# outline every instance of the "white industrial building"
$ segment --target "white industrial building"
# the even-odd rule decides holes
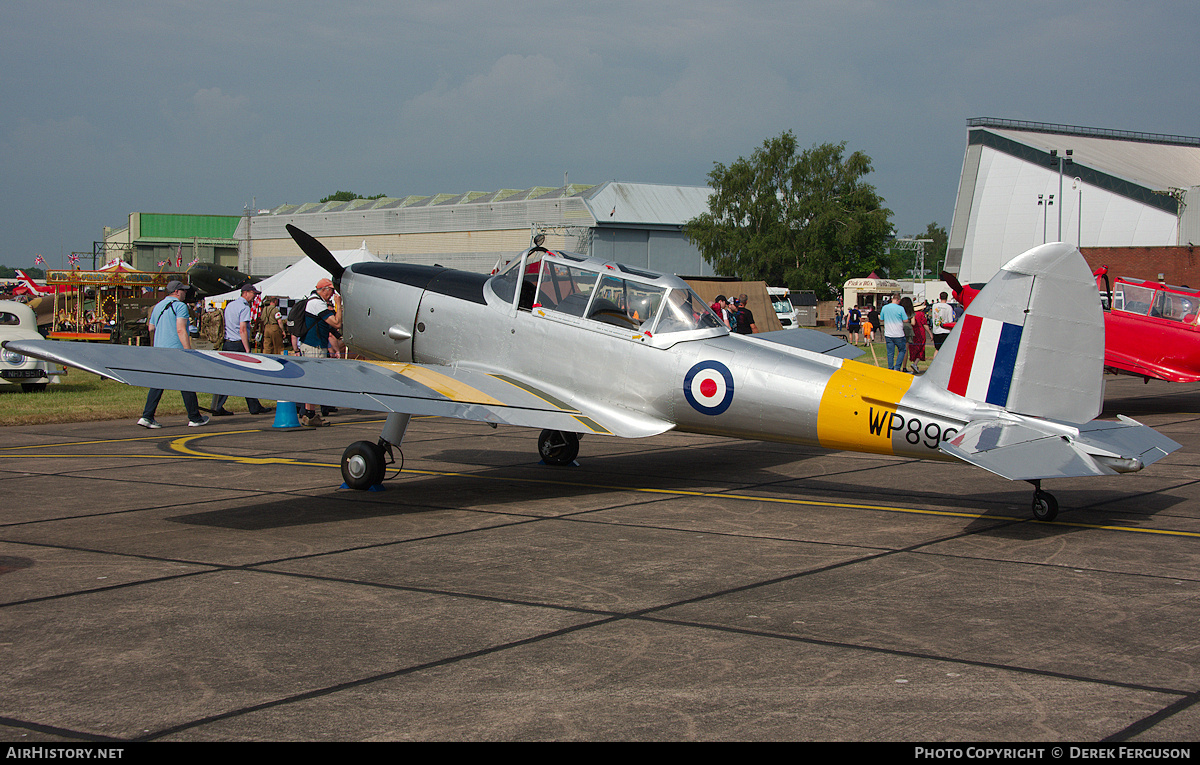
[[[534,229],[547,233],[547,248],[580,252],[638,267],[683,275],[712,276],[712,268],[682,233],[683,223],[707,211],[710,188],[632,183],[608,182],[595,186],[577,185],[428,196],[284,205],[243,217],[234,235],[239,241],[239,270],[254,275],[275,274],[303,256],[284,228],[290,223],[316,237],[331,250],[356,249],[365,243],[368,251],[386,260],[439,265],[485,273],[529,246]]]
[[[1033,246],[1048,241],[1065,241],[1081,247],[1184,246],[1200,241],[1200,138],[1140,133],[988,118],[968,119],[968,140],[950,234],[945,269],[957,274],[962,282],[986,282],[1005,262]]]

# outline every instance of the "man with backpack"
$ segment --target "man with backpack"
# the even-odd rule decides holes
[[[304,300],[299,302],[289,310],[288,321],[289,331],[299,339],[300,356],[314,358],[328,358],[331,333],[341,329],[342,323],[342,306],[340,298],[336,293],[331,280],[323,278],[317,284],[313,292]],[[312,427],[327,425],[313,404],[305,404],[305,412],[301,418],[302,424]]]

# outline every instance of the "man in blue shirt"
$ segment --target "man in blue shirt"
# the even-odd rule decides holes
[[[152,337],[153,346],[161,348],[191,349],[189,326],[190,313],[185,302],[188,287],[176,279],[167,284],[168,295],[151,310],[148,324]],[[149,389],[143,413],[137,424],[148,429],[157,429],[162,427],[155,419],[156,410],[163,393],[162,389]],[[202,426],[208,423],[209,418],[200,414],[196,392],[180,391],[189,419],[189,426],[194,427]]]
[[[248,353],[252,352],[253,331],[251,329],[251,302],[259,291],[252,283],[248,282],[242,285],[239,297],[227,304],[224,315],[225,332],[222,350]],[[221,394],[214,394],[209,411],[215,416],[225,416],[233,413],[223,408],[228,396]],[[264,406],[255,398],[246,398],[249,413],[253,415],[271,412],[273,408]]]
[[[907,344],[904,325],[909,323],[907,313],[900,304],[900,295],[892,295],[891,302],[884,307],[880,313],[887,347],[888,369],[897,370],[902,369],[907,349]]]

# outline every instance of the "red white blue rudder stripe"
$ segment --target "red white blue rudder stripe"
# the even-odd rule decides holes
[[[963,317],[948,386],[950,391],[964,397],[1004,407],[1007,403],[1014,376],[1018,352],[1023,329],[1020,325],[973,315],[967,315]]]

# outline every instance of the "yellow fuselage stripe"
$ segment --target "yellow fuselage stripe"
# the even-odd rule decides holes
[[[900,402],[915,380],[911,375],[847,360],[830,378],[823,392],[817,417],[817,432],[820,445],[827,449],[859,451],[893,455],[892,431],[887,425]]]

